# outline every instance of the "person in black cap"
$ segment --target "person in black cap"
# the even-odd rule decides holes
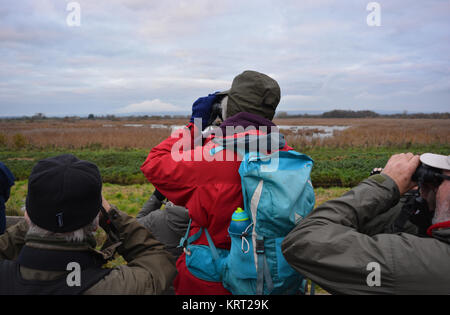
[[[10,195],[10,189],[14,184],[15,178],[11,172],[4,164],[0,162],[0,235],[4,234],[6,227],[6,221],[5,204],[8,200]]]
[[[40,161],[33,169],[28,182],[28,194],[26,200],[26,220],[8,229],[0,239],[0,294],[56,294],[60,295],[75,294],[156,294],[164,292],[169,286],[175,275],[175,266],[170,254],[164,248],[147,230],[134,219],[108,203],[102,196],[102,179],[96,164],[80,160],[72,155],[62,155]],[[127,265],[112,269],[102,268],[106,261],[113,256],[115,249],[127,261]],[[95,249],[97,245],[94,235],[99,225],[108,233],[108,238],[101,251]]]

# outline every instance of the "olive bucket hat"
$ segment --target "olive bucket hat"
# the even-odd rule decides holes
[[[272,120],[275,114],[276,109],[280,101],[281,91],[277,81],[266,75],[255,71],[245,71],[234,78],[232,85],[230,90],[219,93],[219,95],[228,95],[227,110],[227,117],[233,116],[241,112],[247,112],[259,115],[267,119]]]

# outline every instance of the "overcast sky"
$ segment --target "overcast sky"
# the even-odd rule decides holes
[[[324,0],[130,0],[79,0],[81,26],[69,26],[67,6],[71,1],[57,0],[5,0],[0,2],[0,116],[32,115],[39,112],[48,115],[125,114],[135,112],[189,112],[192,104],[198,97],[229,88],[234,77],[245,70],[254,70],[268,74],[279,82],[283,94],[278,111],[323,111],[338,109],[408,112],[450,112],[450,0],[411,1],[380,0],[381,26],[368,26],[367,0],[328,1]]]

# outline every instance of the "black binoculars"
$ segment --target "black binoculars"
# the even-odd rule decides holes
[[[450,180],[450,176],[445,176],[447,175],[442,174],[442,170],[423,164],[421,164],[416,170],[412,177],[413,181],[418,183],[419,185],[420,186],[426,183],[430,184],[434,186],[439,186],[443,181],[444,180]]]
[[[223,121],[222,110],[222,101],[225,96],[224,94],[221,98],[220,96],[217,101],[213,104],[211,109],[211,113],[207,126],[211,126],[215,122],[217,118],[220,118],[221,121]]]

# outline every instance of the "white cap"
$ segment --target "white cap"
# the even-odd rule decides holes
[[[421,155],[420,160],[423,164],[436,168],[444,170],[450,170],[450,156],[439,155],[437,154],[428,153]]]

